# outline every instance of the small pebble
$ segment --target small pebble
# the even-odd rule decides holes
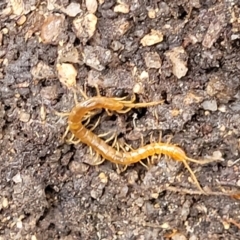
[[[69,4],[64,11],[68,16],[73,17],[77,16],[82,11],[80,7],[80,4],[75,2],[73,2]]]
[[[8,200],[5,196],[4,198],[3,196],[2,203],[3,208],[8,208],[9,204]]]
[[[163,33],[157,30],[152,29],[151,32],[143,37],[140,42],[144,47],[146,46],[150,46],[154,45],[163,41]]]
[[[89,165],[86,164],[81,162],[75,161],[71,161],[69,165],[69,168],[72,173],[77,174],[82,174],[86,172],[87,172],[88,168],[89,170]]]
[[[12,179],[14,183],[21,183],[22,182],[22,178],[20,173],[18,173],[14,176],[13,177]]]
[[[145,58],[144,58],[146,66],[149,68],[153,68],[158,69],[161,67],[162,62],[158,53],[154,52],[148,52],[145,54]]]
[[[40,35],[41,37],[42,42],[46,44],[58,44],[58,37],[61,33],[63,30],[63,28],[65,17],[63,14],[54,14],[56,15],[51,15],[46,18],[42,26]]]
[[[17,24],[20,26],[23,25],[26,21],[27,19],[25,15],[23,15],[17,20]]]
[[[20,112],[19,116],[19,120],[23,122],[28,122],[30,119],[30,114],[26,112],[22,112],[24,111]]]
[[[213,111],[217,111],[217,104],[216,100],[207,100],[203,102],[202,105],[203,109],[206,110]]]
[[[103,183],[107,183],[108,182],[108,178],[105,173],[103,173],[103,172],[99,174],[100,181]]]

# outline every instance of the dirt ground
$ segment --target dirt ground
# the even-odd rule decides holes
[[[58,239],[70,240],[75,239],[108,240],[147,239],[197,240],[208,239],[240,239],[240,173],[239,151],[240,147],[240,5],[238,0],[168,0],[134,1],[91,0],[81,1],[59,0],[39,1],[10,0],[0,2],[1,21],[0,42],[0,178],[0,239],[29,239],[33,240]],[[220,160],[204,165],[189,163],[201,185],[208,195],[203,195],[195,185],[189,172],[182,163],[163,156],[147,169],[139,163],[129,166],[126,171],[119,174],[115,166],[108,161],[93,167],[94,153],[84,144],[69,144],[61,138],[67,126],[67,118],[58,116],[56,112],[69,112],[74,105],[73,87],[76,83],[82,89],[86,88],[87,96],[92,97],[96,95],[94,85],[98,85],[103,96],[114,97],[130,96],[135,92],[138,102],[163,101],[161,105],[140,109],[133,109],[127,113],[109,116],[103,111],[92,117],[88,128],[101,117],[94,134],[106,133],[114,130],[120,144],[126,143],[135,149],[141,147],[141,137],[145,145],[157,140],[161,132],[163,142],[169,141],[182,147],[189,157],[196,159],[212,158]],[[79,93],[78,100],[82,102],[83,98]]]

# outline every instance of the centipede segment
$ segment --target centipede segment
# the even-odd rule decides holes
[[[101,164],[104,160],[108,160],[111,162],[116,164],[119,171],[126,169],[130,165],[139,162],[147,168],[149,167],[141,161],[147,158],[149,163],[153,163],[153,156],[163,154],[173,159],[173,160],[182,162],[189,172],[197,187],[203,194],[206,194],[200,185],[194,173],[189,166],[188,161],[199,164],[206,164],[217,160],[210,160],[204,160],[202,161],[189,158],[181,148],[168,142],[166,143],[161,142],[161,138],[157,143],[152,143],[141,147],[137,149],[133,149],[128,145],[129,152],[117,142],[117,135],[114,134],[104,141],[101,137],[105,137],[111,133],[108,133],[97,136],[92,131],[98,124],[100,120],[90,129],[87,129],[83,122],[84,119],[88,125],[88,120],[100,109],[105,109],[110,115],[114,112],[123,114],[129,111],[133,108],[140,108],[154,106],[161,104],[164,101],[159,101],[144,103],[135,103],[135,95],[132,96],[131,100],[126,100],[126,98],[110,98],[101,96],[97,87],[96,86],[97,93],[97,97],[88,98],[86,94],[82,91],[81,92],[84,97],[84,100],[80,102],[77,101],[77,97],[75,95],[75,100],[76,104],[68,115],[68,127],[64,135],[64,138],[70,130],[72,136],[69,140],[70,143],[77,143],[79,141],[89,146],[89,147],[96,152],[94,162],[95,165]],[[113,141],[112,146],[108,145],[109,141]],[[124,169],[120,169],[119,165],[124,167]],[[74,138],[79,139],[75,142]]]

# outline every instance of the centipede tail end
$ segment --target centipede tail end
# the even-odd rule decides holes
[[[187,157],[186,159],[187,161],[196,163],[202,165],[218,161],[223,161],[220,159],[210,159],[198,160]]]

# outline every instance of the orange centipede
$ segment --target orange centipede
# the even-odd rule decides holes
[[[114,111],[120,113],[124,113],[128,111],[133,108],[139,108],[153,106],[157,105],[162,103],[163,101],[152,102],[144,103],[134,103],[135,98],[127,101],[122,98],[112,98],[100,96],[99,91],[98,92],[98,96],[90,98],[88,98],[84,95],[86,99],[83,101],[76,104],[73,108],[70,113],[67,113],[68,117],[68,127],[66,132],[70,130],[74,137],[80,140],[80,142],[84,143],[93,149],[96,153],[97,159],[101,156],[102,158],[119,165],[123,165],[127,166],[131,164],[139,162],[142,160],[154,155],[159,155],[163,154],[177,161],[183,162],[183,163],[190,173],[196,185],[202,193],[206,194],[200,185],[195,175],[187,162],[188,161],[200,164],[205,164],[216,160],[217,159],[209,160],[197,160],[187,157],[186,153],[179,147],[173,144],[160,142],[154,143],[149,144],[141,147],[135,150],[127,151],[120,151],[109,145],[105,141],[88,129],[82,123],[84,119],[89,113],[98,109],[104,109],[108,111]],[[96,161],[95,163],[96,165],[104,161],[98,162]]]

